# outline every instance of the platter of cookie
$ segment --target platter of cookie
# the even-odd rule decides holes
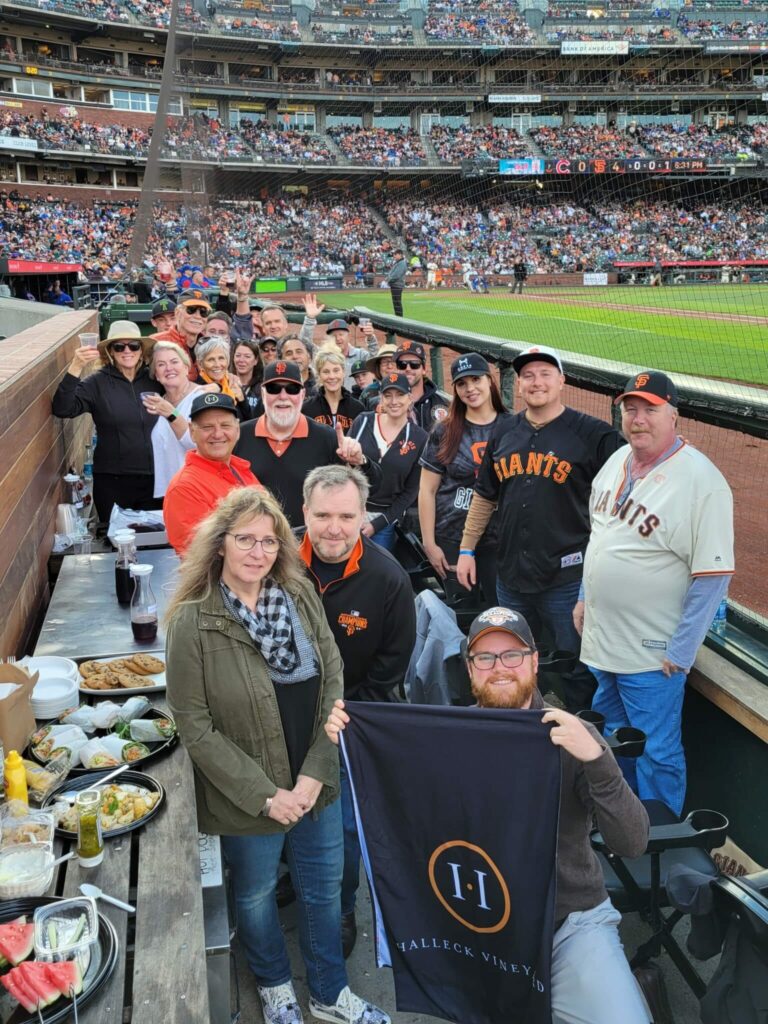
[[[82,695],[103,696],[122,691],[128,691],[134,694],[150,694],[166,691],[165,662],[151,654],[138,653],[126,655],[120,658],[106,658],[84,661],[79,666],[79,690]]]

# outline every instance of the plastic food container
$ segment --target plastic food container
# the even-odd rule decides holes
[[[0,847],[4,849],[24,844],[31,845],[43,845],[50,850],[54,834],[54,815],[49,811],[35,810],[24,807],[24,813],[19,814],[15,813],[15,805],[7,805],[4,814],[0,815],[0,824],[2,824],[2,837],[0,841]]]
[[[37,908],[34,914],[34,946],[36,959],[49,962],[59,962],[86,955],[89,947],[98,939],[99,924],[96,903],[93,898],[83,896],[64,900]]]
[[[0,899],[11,899],[44,895],[52,883],[54,855],[49,844],[26,844],[6,848],[0,852]]]

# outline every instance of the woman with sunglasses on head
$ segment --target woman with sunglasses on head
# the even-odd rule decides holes
[[[335,429],[338,423],[346,435],[357,416],[364,411],[364,406],[344,386],[346,371],[346,360],[340,349],[335,344],[331,343],[320,348],[314,359],[314,371],[319,386],[316,394],[305,401],[302,410],[305,415]]]
[[[392,373],[382,378],[380,400],[376,410],[363,412],[354,422],[348,435],[360,443],[364,455],[372,462],[378,462],[381,469],[381,481],[372,485],[367,505],[368,520],[360,531],[375,543],[391,551],[396,543],[395,525],[415,503],[418,495],[420,474],[419,459],[427,439],[428,433],[411,421],[412,399],[410,385],[404,373]]]
[[[108,336],[97,348],[77,347],[72,360],[53,397],[52,412],[56,417],[72,419],[88,412],[92,416],[98,437],[94,455],[94,502],[100,522],[108,522],[113,505],[137,510],[158,509],[162,505],[154,496],[154,462],[151,435],[157,419],[146,408],[141,396],[148,393],[162,394],[163,389],[160,383],[151,378],[147,365],[148,344],[142,337],[138,326],[131,321],[115,321],[110,327]],[[82,379],[83,371],[101,361],[101,368]]]
[[[238,920],[237,933],[256,983],[266,1024],[296,1024],[302,1020],[275,898],[281,854],[286,858],[298,899],[298,929],[313,1018],[349,1024],[390,1024],[388,1015],[350,991],[342,948],[341,883],[344,854],[338,755],[322,726],[343,690],[343,665],[321,603],[304,570],[290,526],[276,498],[265,490],[247,486],[230,492],[198,527],[182,562],[180,582],[167,613],[167,698],[194,768],[199,828],[219,837],[232,880]]]
[[[252,418],[251,407],[245,396],[237,374],[229,371],[231,346],[228,340],[220,337],[211,337],[200,340],[195,349],[195,361],[197,372],[195,383],[205,386],[215,386],[220,392],[229,396],[235,403],[240,421]]]
[[[440,578],[447,581],[451,589],[458,588],[455,571],[465,521],[483,454],[497,417],[508,415],[487,361],[476,352],[455,359],[450,368],[454,397],[446,419],[436,425],[422,454],[418,506],[423,546],[432,565]],[[496,602],[495,578],[496,574],[497,522],[495,514],[475,553],[479,583],[484,601],[490,606]]]

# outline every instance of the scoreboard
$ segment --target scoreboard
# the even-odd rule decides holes
[[[598,157],[577,157],[575,158],[533,158],[500,160],[498,173],[502,175],[521,176],[558,175],[562,176],[587,174],[594,175],[606,174],[657,173],[706,173],[710,167],[707,160],[692,158],[667,158],[661,157],[621,159],[609,159]]]

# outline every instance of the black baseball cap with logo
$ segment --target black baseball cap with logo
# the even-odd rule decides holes
[[[198,395],[193,402],[190,412],[190,419],[194,419],[198,415],[203,412],[211,410],[221,410],[231,412],[237,419],[238,413],[234,400],[230,396],[220,393],[207,393],[202,395]]]
[[[618,404],[627,397],[640,397],[654,405],[661,405],[667,403],[677,409],[679,399],[676,387],[669,377],[658,371],[647,370],[635,375],[628,380],[622,393],[615,399],[614,404]]]
[[[533,634],[526,620],[520,613],[500,606],[496,606],[486,610],[476,617],[471,624],[467,638],[467,650],[471,650],[472,646],[477,639],[488,633],[500,631],[505,632],[517,638],[530,649],[536,649]]]
[[[490,368],[486,359],[481,355],[477,353],[469,353],[459,357],[452,362],[450,369],[451,375],[451,379],[454,384],[461,379],[468,376],[479,376],[490,375]]]
[[[369,368],[367,358],[353,362],[351,366],[350,371],[350,375],[353,377],[359,374],[364,373],[372,372]]]
[[[176,304],[171,298],[163,298],[153,303],[151,311],[151,318],[175,312]]]
[[[404,394],[410,394],[411,388],[405,373],[392,373],[382,376],[380,384],[380,391],[382,395],[386,390],[395,389]]]
[[[422,365],[426,365],[426,351],[423,345],[419,343],[411,341],[405,341],[400,344],[395,353],[395,360],[408,357],[416,357],[421,361]]]
[[[295,362],[282,360],[279,359],[268,364],[265,368],[262,383],[265,385],[273,381],[291,382],[296,383],[303,388],[304,384],[302,379],[300,367]]]

